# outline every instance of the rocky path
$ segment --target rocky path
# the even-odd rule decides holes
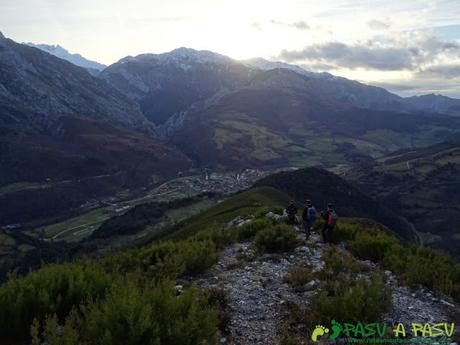
[[[296,293],[288,285],[283,282],[283,278],[291,267],[307,263],[313,267],[320,269],[323,265],[321,258],[323,246],[319,241],[319,236],[313,233],[307,245],[300,246],[292,253],[272,255],[264,255],[251,261],[240,260],[245,257],[251,258],[254,254],[250,248],[250,242],[238,243],[226,248],[222,254],[222,258],[210,271],[212,277],[197,282],[205,288],[218,287],[224,288],[229,297],[229,307],[232,318],[229,326],[230,334],[229,339],[222,339],[222,343],[226,343],[238,345],[255,345],[276,344],[278,340],[276,334],[278,325],[285,315],[282,306],[288,300],[304,306],[318,284],[315,280],[311,282],[309,291],[302,293]],[[299,239],[305,240],[304,235],[299,233]],[[245,262],[242,267],[241,262]]]
[[[278,326],[286,315],[286,309],[282,306],[288,301],[293,302],[302,307],[307,307],[309,298],[317,291],[319,281],[312,281],[307,284],[307,291],[302,293],[296,292],[283,282],[283,278],[292,267],[307,264],[317,271],[322,269],[323,265],[321,258],[325,246],[321,242],[318,234],[312,234],[309,240],[305,242],[304,234],[299,232],[298,236],[305,244],[297,248],[294,252],[256,257],[251,248],[251,242],[237,243],[224,249],[220,261],[210,269],[205,278],[198,279],[197,283],[206,289],[213,288],[224,288],[229,298],[228,310],[231,315],[231,320],[229,326],[229,336],[221,339],[221,344],[244,345],[274,345],[279,343],[277,332]],[[409,323],[442,322],[449,321],[450,314],[458,310],[458,306],[449,301],[437,298],[430,291],[423,289],[412,291],[405,287],[399,285],[398,280],[390,271],[385,271],[389,283],[393,289],[393,309],[385,315],[385,321],[389,324],[397,322]],[[370,261],[360,261],[361,265],[376,266]]]
[[[404,286],[400,287],[392,274],[393,286],[393,307],[391,311],[385,315],[385,320],[390,324],[397,322],[401,322],[406,324],[415,323],[423,324],[428,323],[433,324],[442,322],[446,322],[450,323],[456,321],[452,319],[454,313],[459,311],[459,306],[450,301],[441,298],[435,297],[433,293],[426,289],[422,288],[412,291]]]

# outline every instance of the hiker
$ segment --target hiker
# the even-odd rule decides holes
[[[303,211],[302,216],[302,220],[305,233],[307,239],[309,238],[312,228],[317,216],[317,213],[315,208],[310,200],[307,200],[306,205],[306,206]]]
[[[333,207],[333,204],[329,203],[326,208],[321,214],[321,215],[325,222],[322,231],[323,242],[326,243],[332,243],[333,237],[334,232],[337,221],[338,216]]]
[[[297,224],[297,220],[296,216],[297,212],[297,208],[295,205],[293,200],[291,200],[290,203],[286,209],[286,212],[288,216],[288,223],[291,225],[295,225]]]

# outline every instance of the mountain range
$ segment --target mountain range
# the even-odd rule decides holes
[[[124,58],[93,75],[85,68],[77,66],[73,56],[56,49],[19,44],[1,35],[0,40],[0,185],[1,225],[28,222],[48,222],[50,217],[65,217],[78,212],[88,200],[104,198],[124,189],[133,189],[157,183],[193,168],[207,168],[231,171],[248,168],[276,169],[282,167],[320,166],[340,170],[342,166],[368,162],[397,150],[440,143],[460,136],[459,100],[433,95],[403,98],[380,88],[324,73],[313,73],[293,65],[259,59],[240,61],[212,52],[181,48],[162,54],[145,54]]]
[[[140,110],[138,105],[101,79],[95,77],[82,68],[35,48],[20,44],[0,36],[0,155],[0,186],[5,187],[0,194],[2,208],[0,223],[5,224],[45,217],[79,207],[89,199],[115,193],[122,188],[143,185],[152,181],[152,175],[161,178],[176,175],[178,171],[185,170],[191,166],[190,160],[174,148],[161,142],[152,135],[153,127]]]
[[[241,62],[207,51],[197,51],[186,48],[179,48],[169,53],[159,54],[145,54],[135,57],[127,57],[105,69],[99,76],[139,105],[144,115],[156,125],[157,134],[165,140],[174,144],[200,165],[224,168],[240,168],[248,166],[267,166],[319,164],[329,166],[378,156],[400,148],[431,144],[454,137],[458,134],[459,119],[447,116],[456,115],[449,110],[441,114],[433,111],[428,107],[422,111],[416,99],[406,99],[390,93],[384,89],[366,85],[324,73],[312,73],[295,66],[258,59]]]

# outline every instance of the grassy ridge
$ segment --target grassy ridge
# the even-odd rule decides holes
[[[263,218],[268,206],[280,208],[289,199],[287,195],[272,188],[265,187],[253,189],[236,195],[182,224],[182,229],[175,229],[174,241],[164,240],[141,247],[119,252],[103,258],[72,263],[48,265],[23,277],[12,275],[6,283],[0,286],[0,341],[10,343],[27,341],[30,332],[34,345],[45,339],[49,345],[105,344],[109,345],[172,344],[185,345],[214,344],[218,331],[219,309],[212,297],[201,292],[193,286],[186,286],[178,299],[172,282],[185,275],[189,276],[202,272],[217,262],[221,248],[231,243],[255,236],[255,243],[262,251],[291,250],[295,245],[295,238],[287,233],[291,230]],[[391,268],[410,285],[423,284],[457,299],[458,265],[450,257],[428,250],[408,247],[373,221],[341,218],[337,231],[338,239],[345,241],[354,255],[380,262],[382,266]],[[314,313],[310,314],[309,322],[320,322],[339,307],[343,318],[372,319],[388,308],[388,294],[379,275],[374,275],[370,282],[352,280],[355,264],[331,249],[324,258],[327,268],[319,273],[324,285],[323,293],[316,296]],[[241,227],[224,229],[223,225],[237,215],[259,214],[259,218]],[[362,308],[355,305],[357,300],[373,303],[374,308]],[[344,289],[335,281],[342,271],[347,273],[340,278],[343,285],[349,284],[350,289]],[[441,290],[435,281],[442,281],[452,289]],[[286,237],[279,233],[286,229]],[[328,298],[331,292],[335,298]]]
[[[75,345],[80,343],[93,344],[212,344],[217,330],[216,308],[206,297],[192,287],[185,289],[183,301],[175,302],[171,281],[181,276],[199,273],[217,262],[220,248],[226,244],[252,236],[258,231],[271,225],[267,220],[256,221],[235,231],[225,231],[222,226],[236,215],[250,214],[269,205],[277,206],[287,203],[288,196],[271,188],[258,188],[231,197],[203,214],[203,219],[196,217],[185,223],[185,232],[181,231],[175,235],[183,239],[174,241],[162,240],[145,246],[116,253],[104,258],[73,263],[48,265],[23,277],[12,275],[0,288],[0,340],[14,343],[26,340],[32,326],[32,335],[37,341],[45,339],[50,345],[61,344],[66,336],[66,345]],[[56,333],[55,324],[64,325],[63,334]],[[152,320],[138,324],[134,320]],[[172,319],[166,315],[179,315]],[[130,341],[122,335],[130,335]]]
[[[215,206],[174,226],[170,231],[171,235],[166,236],[170,238],[183,238],[195,233],[203,229],[215,227],[222,227],[237,216],[241,216],[250,215],[262,209],[277,207],[283,207],[289,203],[290,196],[274,188],[268,187],[258,187],[242,192],[232,196]]]

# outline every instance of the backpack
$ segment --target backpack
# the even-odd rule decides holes
[[[296,209],[295,205],[289,205],[286,209],[287,214],[291,216],[295,215],[297,212],[297,207]]]
[[[328,215],[327,224],[335,226],[338,218],[337,213],[333,210],[331,210]]]
[[[307,213],[309,222],[310,221],[314,221],[316,219],[317,215],[316,209],[313,207],[309,207]]]

